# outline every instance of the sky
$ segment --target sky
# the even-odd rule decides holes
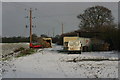
[[[33,11],[32,13],[33,17],[37,17],[31,21],[33,21],[33,25],[36,25],[36,29],[34,26],[33,31],[33,33],[37,34],[39,36],[42,34],[47,34],[45,35],[53,36],[53,32],[55,33],[54,35],[61,34],[62,23],[63,23],[64,29],[64,33],[72,31],[79,29],[78,24],[79,26],[80,21],[76,16],[83,13],[85,9],[86,9],[89,7],[95,6],[97,5],[106,7],[112,11],[112,14],[115,19],[116,24],[117,23],[118,15],[118,3],[116,2],[7,2],[10,0],[4,0],[2,3],[2,36],[7,36],[5,37],[14,36],[29,36],[29,28],[25,28],[25,25],[28,25],[29,27],[29,19],[24,18],[27,16],[29,16],[29,10],[31,7]],[[37,8],[37,10],[34,9]],[[14,1],[16,0],[12,0]]]
[[[0,0],[3,2],[119,2],[119,0],[48,0],[50,1],[46,0],[33,0],[35,1],[31,0]]]
[[[0,38],[2,35],[2,5],[0,0]]]

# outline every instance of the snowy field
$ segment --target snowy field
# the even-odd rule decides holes
[[[114,51],[106,52],[83,52],[80,54],[74,54],[60,53],[56,50],[58,50],[62,49],[62,47],[57,45],[53,45],[53,48],[48,48],[41,50],[40,50],[36,53],[28,56],[16,58],[13,58],[13,59],[9,61],[5,61],[3,62],[3,66],[2,77],[5,78],[118,78],[118,60],[119,60],[118,56],[118,52]],[[74,60],[75,58],[75,62]]]
[[[0,45],[2,48],[2,54],[5,55],[11,53],[16,49],[21,47],[28,48],[29,48],[29,44],[27,43],[0,43]]]

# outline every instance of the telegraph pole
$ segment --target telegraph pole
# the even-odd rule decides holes
[[[62,35],[63,33],[63,22],[62,24]]]
[[[53,38],[55,33],[54,30],[54,26],[53,28]]]
[[[37,26],[33,26],[32,23],[32,19],[33,19],[37,18],[32,16],[32,11],[33,11],[31,7],[30,9],[26,10],[28,9],[24,9],[29,12],[29,15],[24,18],[28,18],[29,20],[29,24],[30,30],[29,28],[30,32],[30,43],[32,43],[32,28]],[[28,27],[26,24],[26,29]],[[34,9],[37,10],[37,9],[38,8]]]
[[[48,30],[47,34],[48,33],[47,35],[49,36],[50,31]]]
[[[79,38],[79,33],[77,31],[77,35]]]
[[[29,11],[30,15],[29,13],[30,19],[30,43],[32,43],[32,9],[31,7]]]

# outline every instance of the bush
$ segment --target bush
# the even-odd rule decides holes
[[[26,49],[20,52],[16,57],[20,57],[32,54],[36,52],[35,49],[31,48],[27,49]]]
[[[22,47],[19,48],[14,50],[14,52],[18,52],[26,49]]]

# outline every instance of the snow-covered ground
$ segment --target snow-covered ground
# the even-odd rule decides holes
[[[59,53],[56,51],[62,49],[62,47],[57,45],[53,45],[53,48],[48,48],[41,50],[43,51],[39,50],[37,53],[27,56],[18,58],[14,58],[10,61],[4,61],[3,64],[3,70],[2,77],[5,78],[118,78],[118,52],[113,51],[107,52],[83,52],[80,54],[73,54]],[[82,59],[96,59],[96,61],[85,61],[83,60],[75,62],[69,62],[69,60],[73,60],[75,58],[79,60]],[[101,61],[97,61],[97,59],[110,59],[110,62],[109,60]]]
[[[2,55],[7,55],[5,54],[13,53],[14,50],[21,47],[28,48],[29,48],[29,43],[0,43],[0,46],[3,48],[1,49],[0,50],[2,50]]]

